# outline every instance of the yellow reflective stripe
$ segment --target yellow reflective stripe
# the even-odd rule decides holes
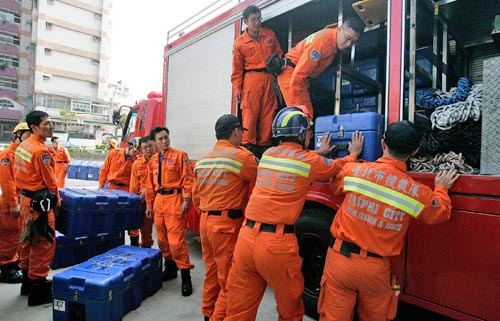
[[[259,167],[281,171],[297,174],[304,177],[308,177],[310,171],[311,165],[307,163],[295,160],[281,158],[277,158],[265,155],[264,155],[259,163]]]
[[[358,193],[369,197],[395,207],[415,217],[418,216],[424,207],[424,204],[402,193],[398,192],[386,187],[381,186],[370,181],[360,178],[348,176],[344,178],[344,190]]]
[[[306,45],[312,42],[315,36],[315,33],[307,37],[305,44]]]
[[[27,151],[21,147],[17,147],[16,152],[15,150],[15,155],[28,162],[31,162],[32,154]]]
[[[238,161],[228,158],[209,158],[198,161],[195,166],[195,170],[204,168],[202,169],[220,168],[227,169],[234,172],[239,174],[241,170],[242,166],[242,163]]]
[[[288,123],[291,118],[295,115],[305,115],[300,111],[293,111],[286,115],[282,121],[281,126],[282,127],[288,126],[287,125]]]

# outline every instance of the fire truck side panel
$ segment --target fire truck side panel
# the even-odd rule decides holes
[[[234,40],[234,25],[228,25],[171,54],[168,54],[168,66],[166,96],[166,125],[169,129],[172,146],[186,151],[191,159],[198,159],[211,149],[216,141],[214,125],[220,115],[231,112],[231,104],[232,86],[230,81],[232,54],[232,44]]]

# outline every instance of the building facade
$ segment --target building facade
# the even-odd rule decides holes
[[[99,139],[102,132],[114,131],[114,127],[111,122],[112,102],[108,93],[108,71],[111,21],[110,17],[112,0],[0,0],[0,98],[5,97],[15,100],[19,103],[26,106],[26,110],[36,109],[46,111],[56,123],[56,131]],[[5,67],[2,71],[2,60]],[[2,18],[5,22],[2,26]]]

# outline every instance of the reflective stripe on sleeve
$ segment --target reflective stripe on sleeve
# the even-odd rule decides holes
[[[229,170],[238,174],[240,173],[242,167],[242,163],[233,159],[227,158],[207,158],[209,159],[204,159],[197,162],[195,166],[195,170],[202,169],[213,169],[211,168],[225,169]]]
[[[292,173],[297,174],[304,177],[309,177],[311,165],[307,163],[295,160],[281,158],[277,158],[265,155],[264,155],[259,163],[259,168],[265,168],[270,169]]]
[[[424,207],[424,204],[404,194],[379,185],[365,179],[348,176],[344,178],[344,190],[358,193],[369,197],[395,207],[415,217],[418,216]]]
[[[16,152],[15,150],[15,154],[18,158],[19,157],[27,162],[31,162],[32,154],[27,151],[21,147],[17,147]]]

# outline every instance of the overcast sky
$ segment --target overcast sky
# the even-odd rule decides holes
[[[184,0],[180,1],[164,0],[152,0],[130,1],[118,0],[113,2],[113,6],[111,14],[112,23],[110,56],[109,77],[110,82],[121,80],[125,81],[130,87],[131,93],[128,103],[132,103],[139,99],[144,99],[150,91],[161,91],[163,62],[163,49],[166,44],[167,31],[175,27],[211,4],[214,0]]]

